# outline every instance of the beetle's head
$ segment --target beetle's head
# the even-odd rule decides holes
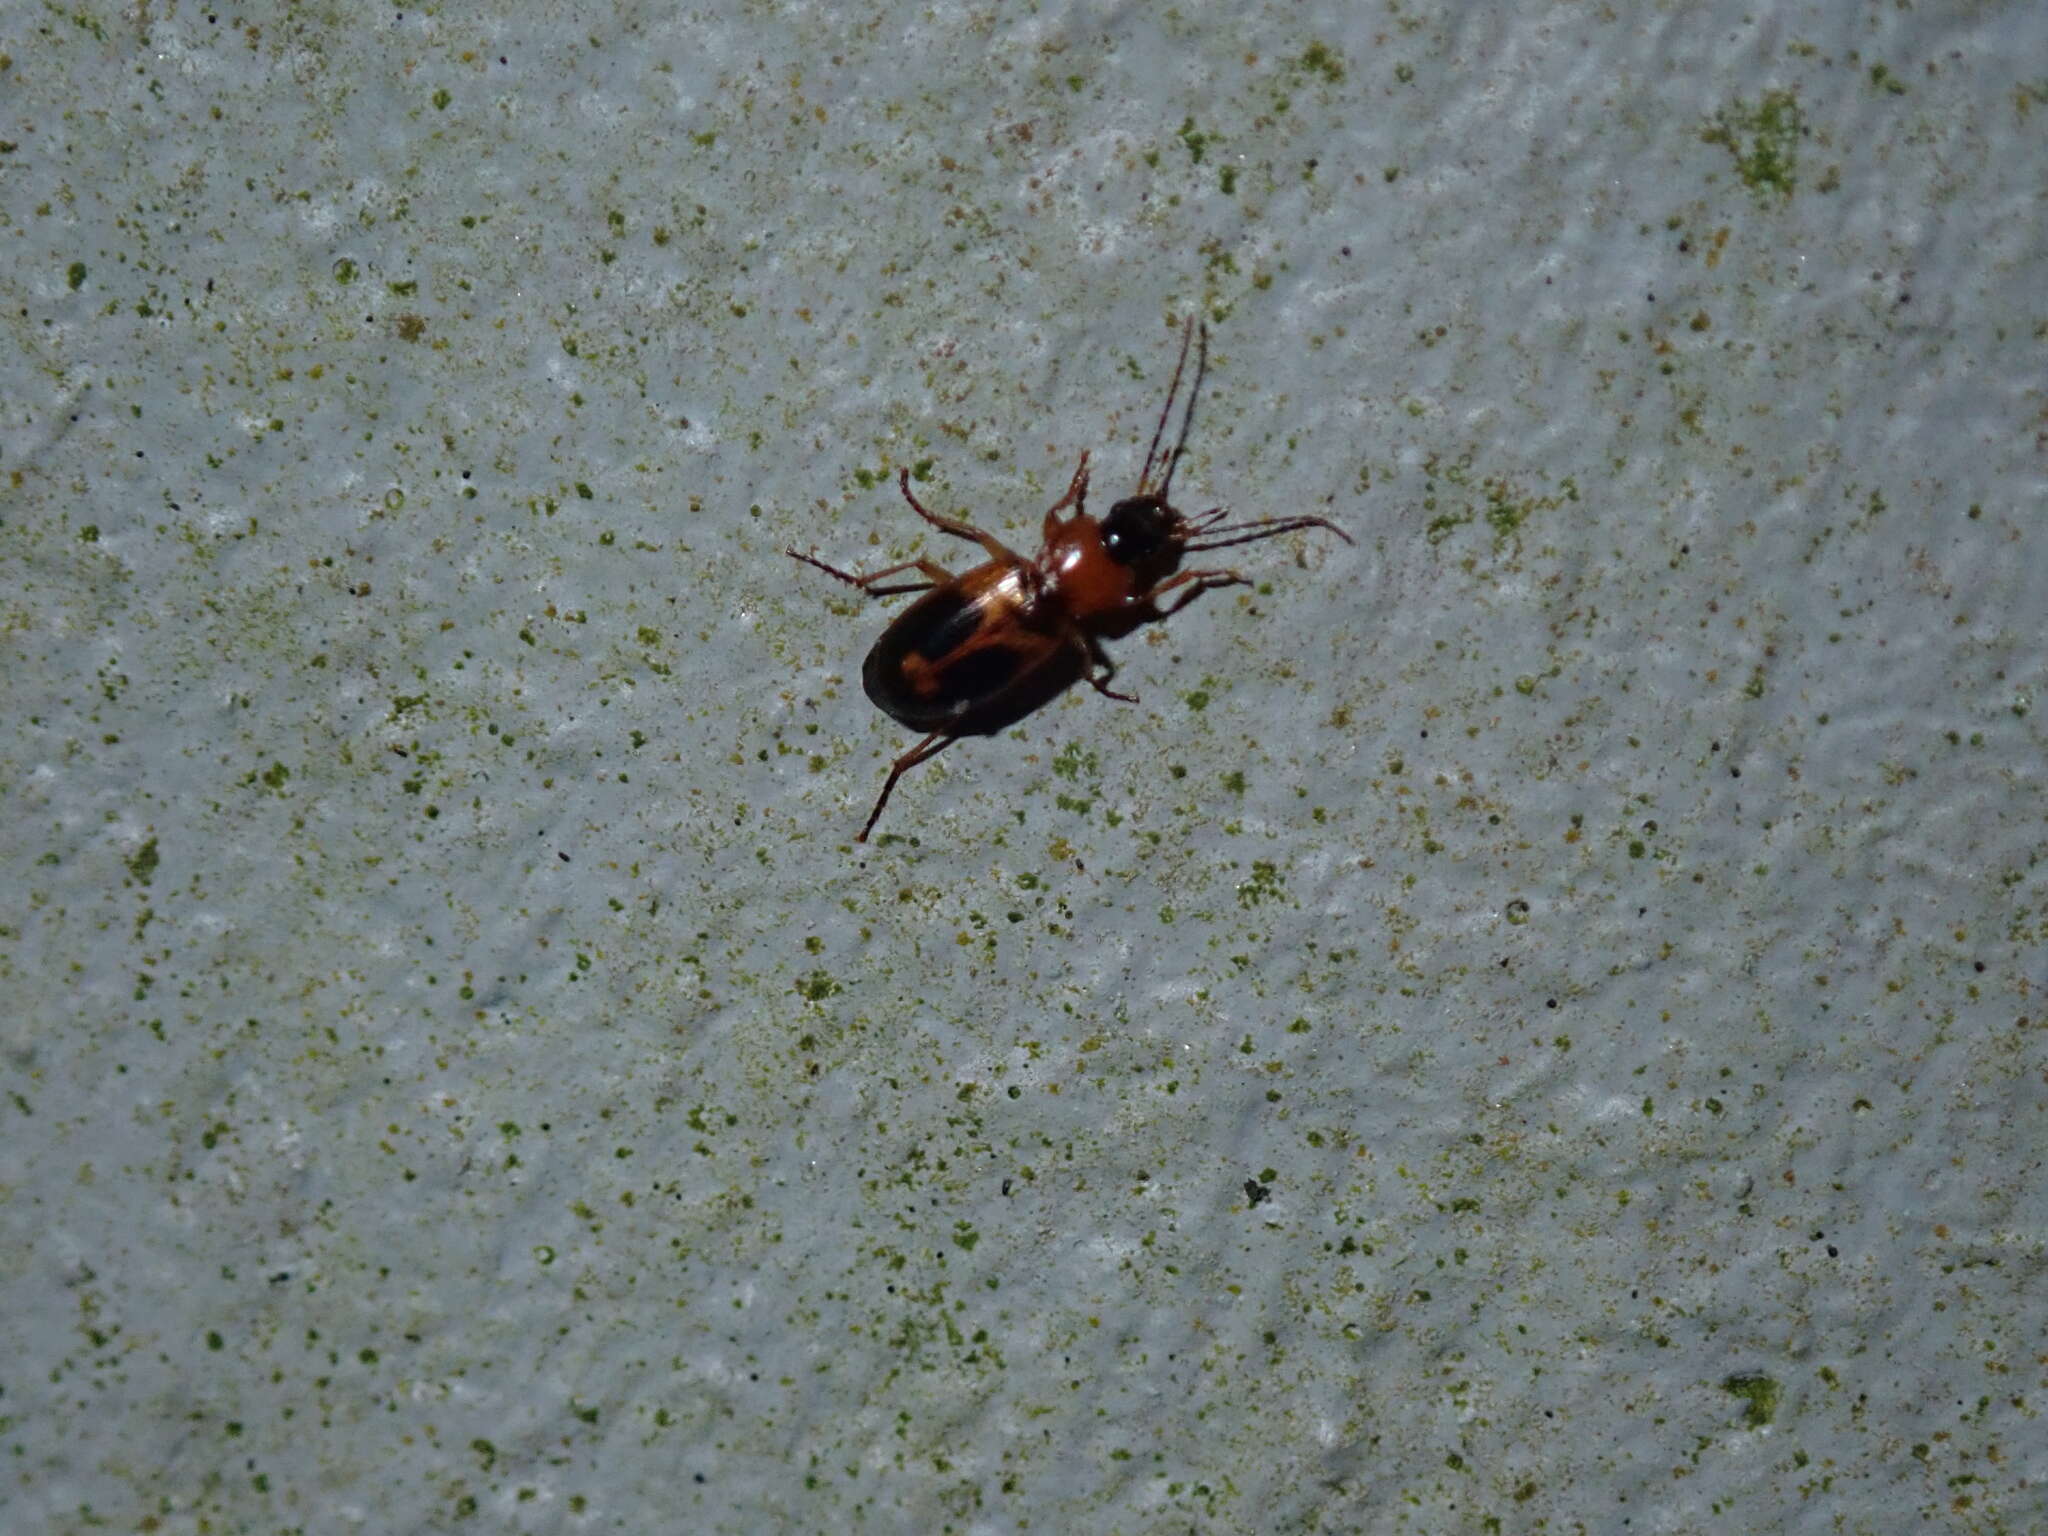
[[[1147,494],[1127,498],[1114,503],[1102,524],[1102,540],[1105,551],[1118,564],[1128,568],[1143,568],[1177,552],[1183,520],[1161,495]]]

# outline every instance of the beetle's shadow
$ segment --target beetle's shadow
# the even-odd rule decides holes
[[[1148,624],[1160,621],[1162,616],[1148,602],[1140,612],[1118,612],[1097,617],[1090,622],[1097,639],[1122,640]]]

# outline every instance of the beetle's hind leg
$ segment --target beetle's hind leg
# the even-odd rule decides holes
[[[899,470],[899,487],[903,496],[910,506],[921,518],[953,536],[980,543],[994,560],[1022,564],[1021,558],[993,536],[975,528],[963,521],[943,517],[930,511],[920,503],[910,489],[908,466]]]
[[[896,759],[878,799],[865,825],[857,836],[856,841],[864,843],[881,815],[899,779],[910,769],[936,755],[959,737],[936,731]]]
[[[954,579],[951,573],[933,561],[920,559],[902,562],[865,575],[845,571],[791,548],[785,551],[789,556],[823,571],[840,581],[863,590],[870,596],[878,598],[923,591]],[[913,583],[903,583],[884,588],[874,585],[888,577],[909,569],[914,569],[927,579]]]

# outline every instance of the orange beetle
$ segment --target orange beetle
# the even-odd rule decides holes
[[[1175,613],[1207,589],[1250,583],[1236,569],[1179,568],[1184,556],[1317,527],[1352,540],[1331,521],[1311,515],[1229,522],[1220,506],[1190,518],[1169,503],[1170,484],[1185,447],[1206,367],[1207,330],[1188,317],[1180,352],[1137,488],[1099,520],[1085,512],[1089,457],[1085,450],[1064,494],[1045,514],[1040,553],[1030,560],[965,522],[939,516],[920,504],[910,489],[908,468],[898,473],[901,493],[918,516],[946,533],[980,544],[990,559],[957,576],[930,559],[912,559],[860,576],[790,548],[785,553],[877,598],[920,592],[924,594],[891,622],[865,658],[862,683],[870,701],[901,724],[929,734],[896,759],[858,841],[866,841],[902,775],[965,735],[993,734],[1017,722],[1082,678],[1109,699],[1137,702],[1107,686],[1116,669],[1099,643]],[[1190,343],[1199,338],[1197,366],[1177,442],[1163,457],[1158,448],[1182,379]],[[913,569],[922,579],[881,587],[887,578]],[[1162,609],[1157,600],[1178,590],[1174,602]]]

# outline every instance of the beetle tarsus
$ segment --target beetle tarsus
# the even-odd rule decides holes
[[[1090,673],[1087,680],[1097,692],[1113,700],[1135,704],[1139,702],[1138,696],[1115,690],[1108,687],[1104,677]]]

